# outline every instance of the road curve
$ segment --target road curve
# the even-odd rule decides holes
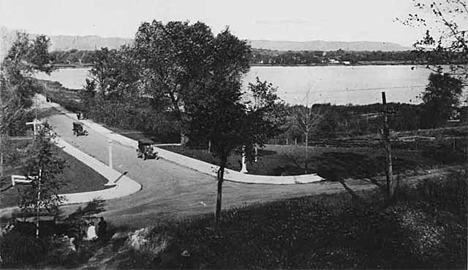
[[[114,168],[142,185],[142,190],[132,195],[107,201],[105,216],[112,222],[116,224],[131,227],[147,226],[163,218],[181,218],[193,215],[213,212],[215,207],[216,193],[216,178],[162,159],[156,160],[146,160],[138,159],[134,148],[115,143],[112,147]],[[339,183],[329,183],[325,182],[306,184],[276,186],[259,184],[244,184],[229,182],[225,182],[223,186],[223,209],[248,204],[265,202],[279,199],[323,193],[332,193],[344,191]],[[47,118],[57,135],[80,150],[107,164],[108,160],[108,143],[105,136],[93,130],[88,129],[89,135],[77,137],[72,134],[72,123],[77,120],[72,115],[55,110]],[[366,189],[374,187],[361,183],[355,183],[354,187],[358,189]],[[71,211],[77,206],[65,206],[65,211]]]

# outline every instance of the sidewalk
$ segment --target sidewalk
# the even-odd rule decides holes
[[[78,149],[57,136],[54,140],[55,144],[67,153],[73,156],[80,161],[100,174],[108,180],[106,186],[110,187],[103,190],[87,192],[64,194],[59,194],[65,198],[64,204],[69,204],[86,203],[96,199],[101,199],[106,200],[118,198],[133,194],[139,191],[142,187],[140,184],[121,173],[111,168],[105,164]],[[36,95],[36,104],[43,108],[53,108],[72,118],[76,118],[76,114],[71,113],[67,111],[58,104],[46,101],[45,97],[41,95]]]
[[[136,193],[142,188],[140,184],[131,179],[124,174],[120,173],[94,158],[79,150],[58,137],[56,137],[55,142],[62,150],[73,156],[103,176],[110,181],[105,185],[111,187],[106,189],[97,191],[67,194],[60,194],[66,198],[65,204],[72,204],[89,202],[95,199],[101,199],[106,200],[118,198],[130,195]]]
[[[270,176],[260,175],[244,174],[234,170],[226,169],[225,172],[225,180],[234,182],[250,184],[270,184],[279,185],[302,184],[324,181],[324,179],[316,174],[301,175],[293,176]],[[217,173],[219,166],[195,159],[169,151],[161,148],[155,147],[155,149],[158,153],[158,156],[172,162],[212,176],[217,177]],[[122,145],[131,147],[136,149],[138,145],[137,141],[114,132],[92,121],[93,120],[83,119],[85,120],[80,120],[84,125],[93,130]],[[54,107],[58,110],[72,118],[76,119],[76,115],[70,113],[59,107]]]
[[[225,173],[225,180],[234,182],[250,184],[268,184],[279,185],[302,184],[324,181],[324,179],[316,174],[301,175],[293,176],[270,176],[246,174],[235,171],[226,168]],[[156,147],[154,148],[158,153],[159,157],[172,162],[212,176],[217,177],[217,173],[219,166],[195,159]],[[137,141],[114,132],[88,119],[80,120],[85,126],[122,145],[136,149],[138,145]],[[62,113],[77,121],[76,114],[67,111],[56,103],[46,103],[46,106],[53,107]],[[42,102],[45,103],[45,97],[41,96]]]

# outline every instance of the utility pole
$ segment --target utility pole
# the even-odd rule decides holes
[[[392,158],[391,148],[390,143],[390,134],[388,120],[388,113],[386,101],[386,97],[385,92],[382,92],[383,114],[384,118],[384,122],[382,134],[383,143],[386,155],[386,166],[385,170],[386,174],[387,196],[388,201],[393,198],[396,187],[396,183],[393,179]]]

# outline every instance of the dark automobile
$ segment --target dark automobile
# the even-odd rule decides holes
[[[81,135],[87,136],[88,135],[88,131],[87,131],[83,128],[83,124],[80,122],[73,122],[73,134],[77,136],[77,137]]]
[[[148,139],[139,139],[138,142],[137,157],[139,158],[143,158],[144,160],[149,159],[157,159],[157,152],[154,151],[153,145],[153,141]]]

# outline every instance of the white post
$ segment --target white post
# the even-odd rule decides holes
[[[112,139],[108,137],[107,139],[109,151],[109,167],[112,168],[113,168],[112,155]]]
[[[254,161],[255,163],[258,162],[258,148],[256,144],[254,148],[255,152],[255,157]]]
[[[240,172],[242,173],[246,173],[248,172],[247,170],[246,161],[245,146],[242,146],[242,168]]]

